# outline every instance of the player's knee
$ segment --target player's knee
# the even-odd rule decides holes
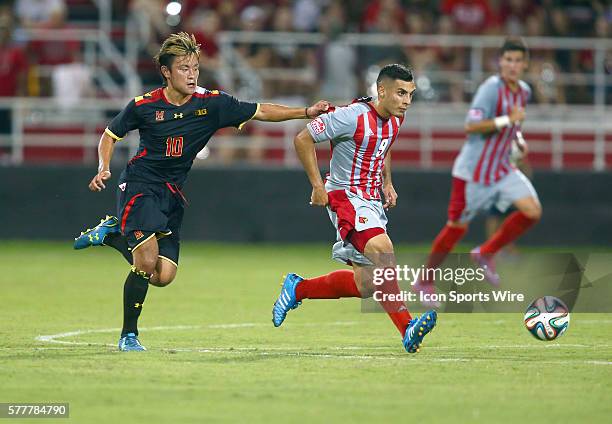
[[[145,272],[151,275],[155,273],[156,267],[156,258],[147,256],[149,255],[145,255],[134,259],[134,266],[138,269]]]
[[[167,276],[163,277],[161,275],[157,282],[157,287],[165,287],[167,286],[174,281],[174,276]]]
[[[158,270],[155,276],[156,283],[155,285],[159,287],[165,287],[174,281],[176,274],[176,268],[172,267],[173,268],[163,268],[160,270]]]
[[[459,221],[456,221],[450,220],[448,221],[447,222],[447,226],[454,228],[458,228],[467,229],[468,225],[468,223],[463,223]]]
[[[542,215],[542,210],[541,206],[538,205],[533,207],[526,210],[522,211],[525,216],[530,219],[535,221],[539,221],[541,219]]]

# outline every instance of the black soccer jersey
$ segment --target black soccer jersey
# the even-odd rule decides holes
[[[197,87],[196,91],[188,102],[180,106],[176,106],[168,102],[161,88],[135,98],[113,119],[106,130],[107,134],[117,141],[122,138],[130,131],[138,128],[140,135],[140,143],[138,152],[128,163],[121,177],[121,182],[132,181],[155,183],[170,183],[182,186],[197,154],[203,148],[218,129],[231,126],[239,128],[257,113],[258,103],[242,102],[224,92]]]

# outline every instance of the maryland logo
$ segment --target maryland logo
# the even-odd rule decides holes
[[[174,113],[174,119],[179,119],[183,118],[183,113]]]
[[[366,217],[359,217],[358,219],[360,224],[366,224],[368,220]]]
[[[207,109],[205,108],[203,109],[199,109],[195,110],[195,115],[198,116],[202,116],[207,115]]]
[[[164,118],[165,112],[166,111],[160,110],[162,111],[156,111],[155,114],[155,120],[158,121],[164,121],[165,117]]]
[[[134,235],[137,241],[138,240],[139,240],[144,237],[144,235],[142,231],[138,230],[136,230],[135,232],[134,230]]]

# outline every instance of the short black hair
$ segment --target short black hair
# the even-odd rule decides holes
[[[528,56],[528,49],[525,43],[522,38],[518,37],[510,37],[505,40],[504,43],[500,49],[500,56],[502,56],[505,52],[510,51],[519,51],[523,52],[524,56]]]
[[[378,86],[385,78],[393,80],[397,80],[397,79],[409,82],[413,82],[413,77],[412,70],[406,66],[401,64],[388,64],[381,69],[378,76],[376,81]]]

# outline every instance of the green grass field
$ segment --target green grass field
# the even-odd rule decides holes
[[[612,314],[573,314],[568,333],[557,341],[546,343],[533,339],[523,327],[521,314],[440,314],[437,330],[427,337],[419,355],[406,354],[395,329],[384,314],[361,314],[359,300],[306,301],[278,330],[270,322],[272,304],[277,295],[282,274],[293,270],[311,277],[341,266],[329,260],[329,245],[271,245],[183,244],[178,279],[167,288],[151,287],[140,323],[141,340],[150,351],[143,353],[120,353],[115,350],[121,319],[123,282],[128,269],[119,254],[107,247],[75,252],[68,243],[3,242],[0,248],[0,402],[70,402],[70,421],[78,423],[287,422],[568,422],[606,422],[612,414]]]

